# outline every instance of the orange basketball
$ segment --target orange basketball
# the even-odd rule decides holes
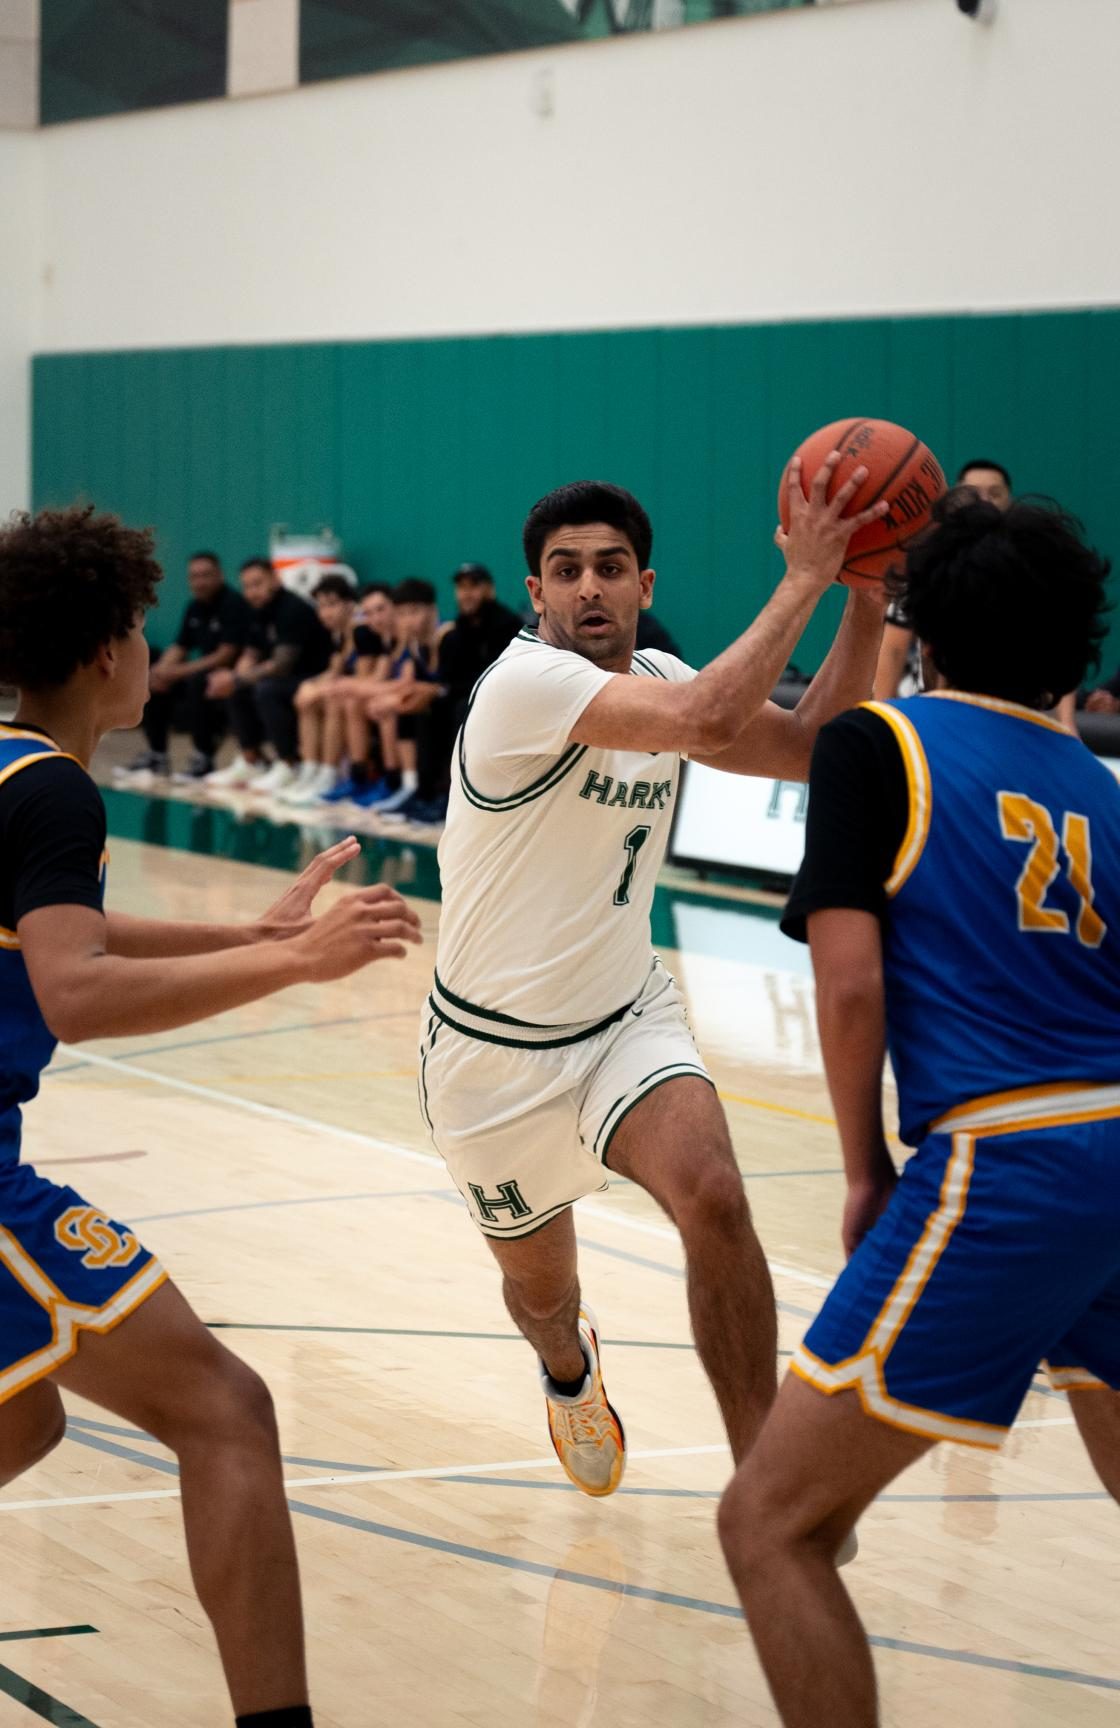
[[[945,477],[936,457],[918,437],[895,423],[874,419],[850,419],[825,426],[804,441],[796,453],[802,461],[802,484],[807,496],[814,474],[833,449],[843,453],[829,492],[834,493],[860,464],[870,472],[845,512],[854,516],[882,498],[889,502],[889,513],[858,531],[851,541],[839,580],[849,586],[872,587],[902,564],[907,541],[928,524],[934,502],[946,489]],[[779,491],[779,512],[783,530],[789,526],[787,464]]]

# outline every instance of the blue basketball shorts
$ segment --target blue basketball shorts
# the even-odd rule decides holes
[[[884,1215],[857,1249],[793,1358],[793,1373],[828,1395],[854,1388],[868,1414],[924,1437],[999,1447],[1043,1361],[1060,1389],[1120,1389],[1120,1087],[1039,1092],[967,1106],[941,1120],[912,1156]]]
[[[0,1403],[57,1369],[77,1351],[82,1331],[108,1332],[165,1282],[166,1272],[125,1225],[112,1220],[72,1189],[52,1183],[26,1164],[0,1164]]]

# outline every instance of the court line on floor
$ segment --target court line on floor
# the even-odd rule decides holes
[[[445,1188],[428,1188],[420,1190],[379,1191],[286,1198],[251,1202],[232,1203],[216,1206],[179,1210],[156,1214],[130,1216],[130,1225],[252,1210],[321,1205],[346,1201],[350,1202],[376,1200],[405,1199],[450,1194],[456,1191]]]
[[[95,1067],[101,1067],[212,1102],[237,1108],[321,1135],[326,1134],[378,1151],[400,1160],[446,1168],[438,1155],[416,1151],[362,1132],[197,1083],[132,1064],[121,1059],[83,1051],[67,1045],[59,1045],[63,1052]],[[679,1245],[679,1237],[674,1230],[599,1207],[580,1203],[581,1215]],[[797,1279],[815,1287],[830,1289],[834,1279],[780,1262],[768,1261],[772,1273]]]
[[[148,1045],[140,1049],[120,1053],[116,1060],[121,1061],[220,1044],[246,1041],[292,1033],[334,1028],[340,1026],[412,1017],[413,1010],[396,1010],[367,1015],[340,1017],[327,1020],[317,1020],[255,1030],[220,1034],[162,1045]],[[43,1078],[49,1078],[76,1071],[83,1065],[84,1053],[67,1046],[60,1046],[66,1055],[80,1058],[72,1063],[49,1068]]]
[[[729,1618],[742,1618],[739,1606],[686,1596],[536,1562],[365,1519],[331,1508],[302,1503],[289,1497],[287,1501],[292,1511],[321,1521],[374,1534],[389,1540],[555,1581],[570,1582],[636,1599]],[[868,1640],[874,1647],[999,1671],[1120,1692],[1120,1679],[919,1643],[871,1633]],[[393,1473],[370,1478],[400,1480],[433,1475],[432,1470]],[[178,1498],[177,1489],[149,1495],[110,1496],[105,1499]],[[631,1454],[634,1458],[679,1455],[681,1448]],[[87,1436],[71,1436],[100,1450],[112,1450],[109,1444]],[[154,1467],[167,1463],[139,1454],[136,1460]],[[724,1446],[683,1449],[693,1453],[728,1450]],[[312,1478],[290,1485],[302,1489],[319,1484]],[[454,1472],[469,1477],[480,1473],[476,1467]],[[357,1472],[342,1479],[348,1484],[364,1479]],[[65,1500],[48,1504],[73,1505],[83,1501]],[[505,1467],[535,1467],[535,1461]],[[74,1728],[87,1728],[80,1717]],[[556,1458],[542,1462],[556,1467]]]
[[[407,1337],[525,1343],[523,1336],[517,1332],[504,1333],[477,1331],[402,1327],[371,1327],[269,1322],[214,1322],[205,1322],[209,1330],[310,1333],[395,1337]],[[600,1342],[608,1348],[627,1348],[676,1351],[695,1353],[695,1345],[690,1341],[668,1341],[619,1339],[602,1335]],[[791,1351],[779,1349],[779,1356],[792,1355]]]
[[[0,1665],[0,1692],[57,1728],[98,1728],[88,1718],[5,1665]],[[88,1634],[96,1634],[98,1629],[90,1625],[31,1629],[24,1631],[0,1633],[0,1641],[14,1641]]]

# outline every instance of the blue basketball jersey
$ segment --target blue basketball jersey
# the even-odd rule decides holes
[[[916,1145],[930,1123],[956,1107],[995,1093],[1067,1082],[1120,1083],[1120,784],[1079,740],[1045,715],[993,698],[944,692],[867,705],[891,725],[902,754],[909,787],[909,822],[889,880],[884,955],[889,1050],[899,1090],[901,1138]]]
[[[36,1096],[42,1072],[51,1060],[57,1042],[42,1015],[30,983],[17,932],[0,926],[0,1166],[19,1160],[22,1106]],[[49,738],[13,727],[0,727],[0,785],[43,758],[70,760]]]

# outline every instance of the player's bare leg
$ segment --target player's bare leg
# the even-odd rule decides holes
[[[777,1334],[775,1300],[769,1271],[754,1229],[723,1112],[713,1087],[691,1075],[669,1081],[642,1100],[624,1119],[610,1144],[607,1161],[611,1169],[641,1185],[658,1201],[679,1229],[686,1254],[690,1316],[697,1349],[721,1407],[734,1458],[738,1463],[753,1444],[777,1392]]]
[[[1120,1392],[1103,1388],[1069,1390],[1070,1407],[1092,1463],[1103,1485],[1114,1499],[1120,1504]]]
[[[297,1563],[271,1400],[263,1380],[208,1333],[177,1289],[167,1283],[108,1335],[84,1334],[77,1355],[55,1374],[63,1386],[149,1432],[177,1454],[180,1468],[183,1516],[192,1575],[200,1601],[213,1625],[236,1715],[305,1706],[308,1698]]]
[[[720,1505],[719,1530],[725,1555],[784,1728],[875,1728],[879,1721],[875,1676],[866,1634],[836,1568],[838,1552],[863,1511],[889,1482],[924,1454],[932,1443],[867,1417],[854,1391],[827,1397],[790,1375],[754,1448],[735,1475]]]
[[[586,1494],[599,1498],[617,1490],[625,1467],[626,1445],[622,1423],[607,1398],[599,1360],[599,1341],[594,1315],[580,1302],[575,1231],[570,1209],[522,1241],[500,1242],[487,1238],[503,1271],[504,1296],[512,1318],[539,1354],[552,1445],[570,1480]]]
[[[509,1313],[522,1334],[530,1341],[552,1379],[563,1385],[583,1378],[586,1366],[578,1331],[580,1298],[575,1230],[570,1209],[521,1240],[503,1241],[486,1238],[503,1274],[503,1294]]]
[[[49,1454],[65,1435],[65,1415],[59,1394],[49,1381],[42,1380],[0,1405],[0,1486],[6,1485]]]

